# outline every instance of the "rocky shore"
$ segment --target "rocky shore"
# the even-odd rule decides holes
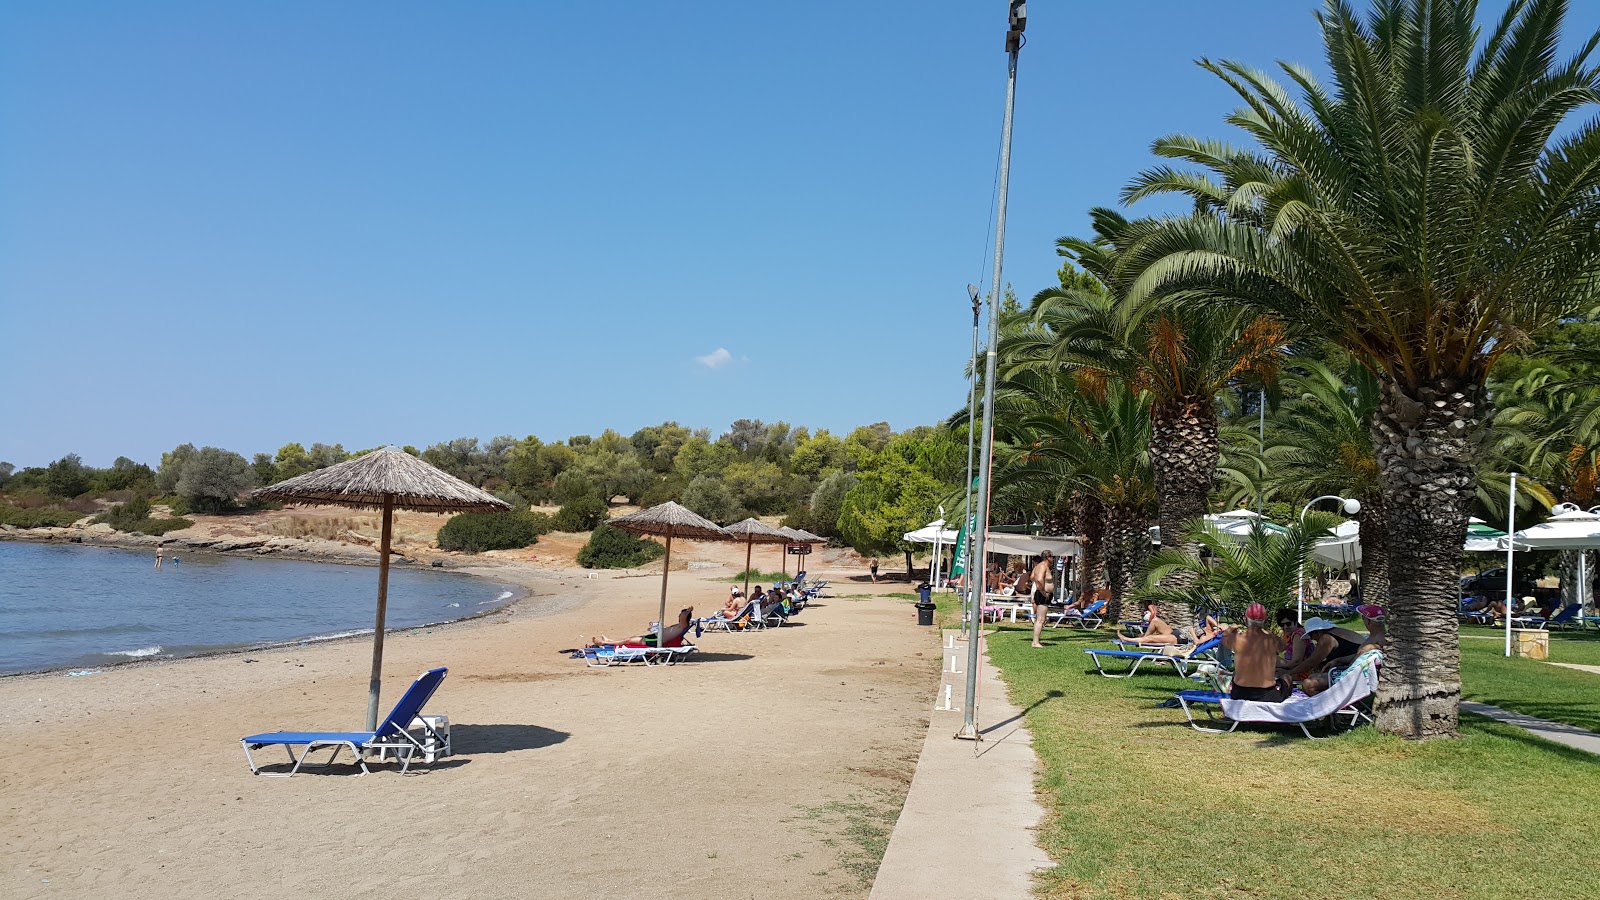
[[[66,527],[22,528],[0,524],[0,540],[13,540],[43,543],[71,543],[131,549],[150,549],[161,546],[168,552],[204,552],[240,555],[279,556],[325,562],[365,565],[377,565],[379,553],[375,548],[364,544],[318,538],[300,538],[272,535],[231,536],[210,534],[197,529],[188,529],[163,536],[154,536],[121,532],[104,523],[90,524],[87,519]],[[444,559],[426,560],[418,559],[405,552],[394,550],[392,564],[403,564],[445,566]]]

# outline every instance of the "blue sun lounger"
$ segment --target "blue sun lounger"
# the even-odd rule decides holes
[[[1189,663],[1215,662],[1214,651],[1221,646],[1221,637],[1215,637],[1181,653],[1166,653],[1126,650],[1084,649],[1093,661],[1100,675],[1111,678],[1129,677],[1137,673],[1140,667],[1147,662],[1168,664],[1172,666],[1178,675],[1187,676]],[[1106,671],[1101,663],[1103,659],[1132,660],[1132,665],[1125,673],[1115,673]],[[1176,645],[1168,645],[1176,651]]]
[[[1047,624],[1054,626],[1067,625],[1083,628],[1087,630],[1097,628],[1102,624],[1103,618],[1101,614],[1108,604],[1107,600],[1099,600],[1092,603],[1080,613],[1072,613],[1068,611],[1047,614],[1046,619]]]
[[[349,748],[354,755],[363,775],[370,773],[361,753],[368,750],[395,750],[403,773],[407,772],[413,754],[423,751],[423,742],[406,730],[439,686],[448,669],[439,666],[419,676],[376,730],[363,732],[272,732],[246,736],[240,740],[252,773],[277,777],[292,777],[314,752],[330,748],[333,752],[326,761],[310,765],[327,766],[332,764],[342,748]],[[288,773],[263,773],[253,759],[252,750],[272,745],[284,746],[293,765]],[[423,726],[427,735],[442,744],[444,739],[433,732],[424,720]],[[298,758],[292,748],[297,746],[305,748]]]

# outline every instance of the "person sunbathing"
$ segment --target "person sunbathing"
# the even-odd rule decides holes
[[[662,647],[681,646],[687,633],[692,626],[693,606],[680,610],[677,622],[666,627],[662,634]],[[592,637],[588,647],[656,647],[656,636],[653,632],[632,636],[621,640],[611,639],[603,635]]]
[[[738,615],[744,608],[747,604],[742,594],[739,589],[735,588],[720,613],[723,618],[731,619]]]
[[[1148,622],[1144,634],[1135,636],[1119,636],[1118,641],[1125,644],[1146,645],[1173,645],[1184,643],[1170,625],[1161,618],[1156,603],[1150,603],[1147,608],[1146,617]]]

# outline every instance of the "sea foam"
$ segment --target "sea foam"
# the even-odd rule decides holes
[[[128,650],[116,651],[110,651],[105,655],[116,656],[123,656],[131,658],[142,658],[156,655],[161,653],[163,649],[161,646],[148,647]]]

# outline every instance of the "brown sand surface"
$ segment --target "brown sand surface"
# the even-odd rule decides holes
[[[370,638],[108,669],[92,676],[34,675],[0,680],[0,897],[594,897],[864,897],[915,766],[940,659],[935,630],[916,628],[909,603],[877,595],[897,587],[842,582],[787,629],[699,637],[700,659],[673,667],[592,669],[557,653],[589,633],[637,633],[655,614],[659,579],[605,575],[598,580],[542,560],[540,567],[487,564],[494,577],[532,585],[533,597],[485,619],[387,636],[383,708],[387,709],[417,672],[441,663],[451,670],[428,710],[451,717],[455,756],[406,777],[385,766],[362,778],[348,765],[283,779],[251,776],[237,738],[259,731],[358,728],[364,715]],[[683,558],[701,567],[673,572],[671,599],[709,614],[724,598],[743,548],[692,546]]]

